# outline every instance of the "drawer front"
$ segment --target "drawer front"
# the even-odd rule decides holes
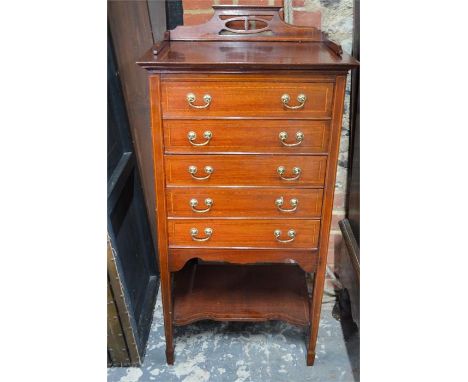
[[[330,121],[289,120],[164,120],[164,140],[166,153],[213,153],[220,152],[271,153],[328,153],[330,126]]]
[[[189,217],[193,218],[228,217],[251,217],[286,218],[320,218],[322,205],[323,189],[290,189],[286,188],[270,189],[206,188],[196,188],[168,188],[166,192],[167,200],[167,213],[169,217]]]
[[[317,247],[320,224],[320,220],[307,220],[303,219],[289,220],[282,219],[260,220],[249,220],[237,219],[233,220],[199,219],[183,220],[168,220],[168,234],[169,246],[173,248],[182,247],[190,247],[243,248],[307,248],[311,249]],[[205,230],[211,229],[211,234]]]
[[[280,155],[274,156],[260,155],[168,155],[165,157],[166,185],[171,186],[281,186],[289,187],[300,186],[304,187],[311,186],[322,186],[325,179],[327,156],[300,156],[292,155],[286,156]]]
[[[218,82],[204,81],[186,81],[174,82],[162,82],[162,104],[163,118],[169,118],[184,117],[188,118],[209,117],[265,117],[292,118],[324,118],[331,116],[334,82],[305,82],[301,83],[275,82],[262,82],[222,81]],[[289,97],[288,103],[283,102],[283,97]],[[192,95],[192,99],[189,103],[188,95]],[[301,95],[305,96],[304,101],[300,100]]]

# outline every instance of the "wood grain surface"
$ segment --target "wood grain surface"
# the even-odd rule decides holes
[[[196,50],[193,42],[177,41],[169,41],[162,53],[155,56],[151,47],[137,64],[151,71],[156,70],[189,70],[193,72],[200,71],[211,71],[215,70],[243,72],[250,70],[277,70],[277,75],[288,72],[300,70],[345,71],[358,66],[357,60],[345,53],[338,55],[324,42],[299,42],[275,43],[260,41],[247,42],[239,41],[221,41],[216,43],[205,41],[196,42]]]
[[[326,154],[328,150],[330,130],[330,121],[290,120],[286,120],[165,120],[163,124],[164,132],[165,151],[167,154],[174,153],[194,154],[217,153],[229,154],[238,153],[267,153],[290,154],[308,154],[317,153]],[[199,144],[207,141],[203,135],[207,130],[213,135],[205,146],[195,146],[190,143],[187,134],[192,131],[198,136],[193,142]],[[284,145],[278,136],[282,132],[287,132],[288,138],[284,143],[291,144],[301,143],[299,145],[290,147]],[[303,141],[298,141],[295,137],[298,132],[303,133]]]
[[[205,265],[189,264],[182,271],[175,274],[174,287],[174,325],[183,325],[203,319],[223,321],[263,321],[277,319],[303,326],[308,324],[309,307],[306,282],[303,271],[295,265],[260,265],[246,266],[203,264]]]
[[[197,188],[192,188],[167,188],[166,193],[168,218],[175,218],[241,218],[250,217],[295,219],[300,218],[317,218],[321,216],[323,189],[294,189],[288,188],[266,189],[220,188],[201,187]],[[281,212],[275,203],[277,199],[282,197],[284,201],[282,209],[292,209],[291,199],[297,199],[298,201],[295,212]],[[208,212],[193,212],[190,202],[193,198],[198,201],[198,206],[193,208],[204,211],[208,206],[203,202],[208,198],[214,202]]]
[[[293,187],[297,186],[308,187],[322,187],[325,180],[327,156],[284,156],[250,155],[227,156],[219,155],[165,155],[166,182],[167,186],[242,186]],[[204,180],[194,180],[188,170],[189,166],[197,166],[197,172],[195,176],[202,177],[207,175],[203,169],[207,166],[211,166],[214,170],[210,177]],[[284,177],[294,178],[293,168],[298,166],[301,170],[300,177],[296,180],[282,180],[276,170],[281,166],[285,167]]]
[[[297,264],[306,272],[314,272],[316,268],[318,256],[318,250],[300,250],[291,248],[273,249],[233,249],[205,248],[201,249],[197,248],[169,248],[169,266],[171,272],[179,271],[188,261],[196,258],[204,261],[228,264],[270,264],[274,263],[287,264]]]
[[[321,118],[330,116],[331,111],[334,83],[308,82],[299,83],[279,82],[243,82],[241,78],[234,82],[228,81],[206,82],[208,81],[162,82],[162,101],[163,118],[172,118],[183,117],[198,118],[204,116],[214,116],[219,117],[223,116],[238,117],[261,116],[266,115],[270,117],[287,118]],[[291,99],[289,105],[294,106],[301,105],[297,100],[298,94],[303,94],[308,98],[301,109],[289,109],[282,104],[281,96],[287,93]],[[189,93],[195,94],[196,98],[195,106],[204,106],[203,95],[210,95],[212,100],[208,107],[201,109],[197,109],[190,106],[186,98]]]
[[[259,220],[254,219],[242,220],[204,219],[202,220],[190,219],[185,219],[181,220],[168,220],[168,239],[170,248],[263,248],[267,249],[272,248],[289,248],[312,249],[317,248],[318,240],[318,234],[320,226],[320,220],[308,220],[304,219],[288,220],[281,219]],[[194,241],[189,233],[192,228],[196,228],[199,232],[197,236],[202,238],[206,236],[204,232],[205,228],[211,228],[214,232],[209,240],[202,242]],[[287,234],[288,230],[292,229],[297,233],[293,242],[283,243],[277,241],[274,235],[274,231],[278,229],[282,231],[280,239],[284,240],[289,239]]]
[[[261,6],[257,7],[250,5],[213,5],[214,14],[211,19],[204,24],[200,25],[180,26],[171,31],[171,40],[201,40],[220,41],[224,40],[251,41],[259,40],[270,41],[322,41],[322,32],[315,27],[297,26],[285,23],[283,20],[280,12],[283,7],[267,6]]]

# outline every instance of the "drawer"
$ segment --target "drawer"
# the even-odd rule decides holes
[[[237,219],[233,220],[211,219],[186,219],[182,220],[168,220],[168,235],[169,247],[175,248],[180,247],[190,247],[243,248],[307,248],[311,249],[317,247],[320,224],[320,220],[308,220],[304,219],[290,220],[281,219],[259,220]],[[212,230],[210,234],[207,230]]]
[[[166,185],[171,186],[282,186],[288,187],[295,186],[309,187],[314,186],[323,186],[325,177],[327,157],[323,156],[269,155],[165,155]]]
[[[329,151],[330,121],[291,120],[164,120],[164,140],[166,153],[221,153],[234,152],[257,153],[325,153]]]
[[[161,98],[163,118],[171,118],[184,117],[188,118],[211,117],[253,117],[262,118],[267,117],[290,118],[325,118],[331,116],[334,82],[308,82],[305,78],[303,82],[248,81],[221,81],[217,82],[209,81],[174,81],[162,82],[162,93]],[[284,97],[289,97],[288,102],[283,102]],[[302,95],[306,97],[301,100]],[[188,100],[191,94],[192,99]]]
[[[256,217],[289,218],[320,218],[322,205],[323,189],[296,189],[286,188],[268,189],[224,188],[200,188],[166,188],[168,217],[190,217],[194,218],[225,217]]]

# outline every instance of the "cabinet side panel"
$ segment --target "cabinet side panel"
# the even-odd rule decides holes
[[[323,211],[321,228],[320,228],[318,265],[314,280],[314,286],[310,310],[311,316],[310,318],[311,324],[308,350],[307,355],[307,365],[313,364],[315,356],[315,348],[317,339],[325,277],[329,238],[331,223],[338,156],[343,114],[343,107],[346,79],[346,75],[340,75],[336,77],[336,83],[333,101],[332,128],[329,153],[325,183],[324,195],[322,211]]]
[[[160,82],[160,74],[150,75],[149,81],[151,109],[151,125],[153,145],[153,151],[155,178],[156,212],[156,219],[158,227],[157,238],[158,236],[159,261],[161,280],[161,286],[166,342],[166,355],[169,364],[173,363],[172,317],[171,278],[168,265],[167,227],[166,212],[165,183],[163,152],[164,154],[164,143],[161,116],[161,110],[160,101],[161,97]]]

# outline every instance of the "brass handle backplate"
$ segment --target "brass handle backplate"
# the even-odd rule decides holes
[[[206,131],[203,133],[203,137],[207,140],[205,142],[199,143],[195,143],[194,141],[196,140],[197,136],[197,135],[194,131],[190,131],[187,135],[187,137],[191,145],[192,144],[194,146],[203,146],[207,145],[210,141],[212,137],[212,132],[210,131]]]
[[[204,232],[206,236],[202,238],[198,237],[197,238],[198,233],[198,229],[194,228],[192,228],[190,229],[190,233],[192,240],[200,242],[203,242],[208,240],[212,237],[213,231],[213,229],[208,227],[204,229]]]
[[[277,169],[277,173],[278,173],[281,179],[288,181],[293,181],[299,179],[299,178],[301,174],[301,168],[297,167],[293,167],[292,171],[295,176],[288,178],[283,176],[285,175],[286,170],[284,166],[279,166]]]
[[[304,134],[300,131],[299,130],[296,134],[296,142],[294,143],[286,143],[287,138],[288,140],[288,136],[287,132],[283,131],[279,133],[279,137],[280,141],[284,146],[291,147],[297,146],[301,144],[304,139]]]
[[[281,100],[284,106],[289,109],[294,109],[292,110],[303,108],[307,99],[306,95],[304,94],[300,94],[297,96],[297,100],[299,103],[299,105],[295,106],[290,106],[289,103],[291,99],[290,95],[288,94],[284,94],[281,96]]]
[[[206,198],[204,202],[204,204],[208,207],[205,209],[196,209],[195,207],[199,206],[198,205],[198,200],[194,198],[192,199],[191,199],[189,203],[191,207],[192,211],[196,212],[197,213],[204,213],[209,212],[213,204],[213,200],[210,198]]]
[[[283,243],[287,243],[291,242],[295,240],[296,234],[295,230],[293,229],[288,230],[287,234],[289,238],[289,239],[284,240],[280,239],[281,234],[282,234],[281,230],[277,229],[274,231],[274,235],[277,241]]]
[[[186,99],[190,107],[197,109],[204,109],[206,108],[210,105],[212,98],[209,94],[205,94],[203,97],[203,101],[206,103],[203,105],[195,105],[194,102],[196,102],[196,97],[194,93],[189,93],[186,95]]]
[[[205,165],[204,170],[207,175],[203,177],[199,177],[195,176],[198,170],[196,166],[191,165],[191,166],[188,167],[188,171],[192,177],[193,179],[200,180],[205,180],[209,178],[214,171],[214,168],[210,166],[206,166]]]
[[[297,209],[299,201],[295,198],[290,199],[290,205],[294,208],[288,209],[283,209],[282,207],[284,203],[284,199],[282,196],[277,199],[276,198],[275,204],[278,210],[282,212],[295,212]]]

